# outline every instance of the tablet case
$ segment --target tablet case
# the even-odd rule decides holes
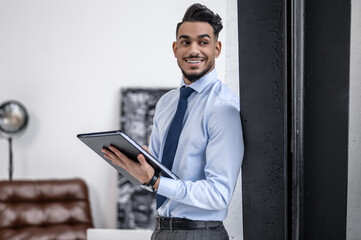
[[[119,130],[116,131],[99,132],[78,134],[77,137],[84,143],[101,157],[113,167],[121,174],[127,179],[135,185],[139,185],[143,184],[135,178],[124,169],[116,165],[112,164],[111,160],[104,157],[104,153],[100,151],[103,147],[107,148],[111,145],[117,148],[122,152],[129,158],[137,162],[137,156],[141,153],[144,155],[147,161],[160,175],[174,179],[179,179],[175,174],[165,167],[156,159],[126,134]]]

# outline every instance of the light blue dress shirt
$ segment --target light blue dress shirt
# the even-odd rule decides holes
[[[244,149],[239,109],[239,99],[217,77],[215,69],[190,85],[195,91],[188,97],[188,106],[186,111],[172,170],[181,179],[175,180],[161,176],[157,193],[168,198],[158,210],[159,216],[185,218],[193,220],[202,220],[223,221],[227,215],[228,207],[235,188],[243,157]],[[162,96],[156,107],[152,134],[149,149],[151,154],[161,161],[167,132],[177,107],[179,96],[179,89],[174,89]],[[183,79],[181,86],[185,85]]]

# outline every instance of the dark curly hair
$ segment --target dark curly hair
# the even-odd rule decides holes
[[[215,38],[218,39],[219,32],[222,30],[223,26],[221,17],[217,14],[213,13],[212,11],[202,4],[197,3],[190,6],[185,13],[184,17],[183,18],[181,23],[180,21],[177,25],[176,32],[176,36],[178,33],[178,31],[181,25],[185,22],[206,22],[210,24],[212,26]]]

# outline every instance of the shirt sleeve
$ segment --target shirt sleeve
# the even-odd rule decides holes
[[[213,108],[209,116],[207,129],[209,137],[205,153],[206,162],[204,171],[205,175],[205,179],[192,182],[192,181],[175,180],[163,177],[160,178],[158,193],[171,199],[182,202],[184,204],[210,210],[217,210],[227,208],[231,200],[235,187],[242,162],[244,151],[243,135],[239,110],[230,104],[219,104]]]
[[[152,131],[151,133],[149,146],[148,148],[151,155],[157,159],[159,159],[160,143],[159,131],[158,127],[158,123],[156,118],[157,114],[154,115],[153,122]],[[159,101],[156,106],[155,112],[156,110],[157,112],[157,107],[160,101]]]

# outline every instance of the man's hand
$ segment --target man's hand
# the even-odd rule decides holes
[[[109,149],[103,148],[102,151],[103,152],[105,157],[112,161],[112,163],[118,166],[123,168],[127,171],[133,176],[137,179],[144,184],[147,184],[153,176],[155,171],[154,170],[152,166],[148,164],[143,154],[139,154],[137,157],[139,163],[134,161],[130,159],[120,151],[116,148],[110,145]],[[143,146],[144,149],[149,152],[150,151],[146,148],[148,147]]]

